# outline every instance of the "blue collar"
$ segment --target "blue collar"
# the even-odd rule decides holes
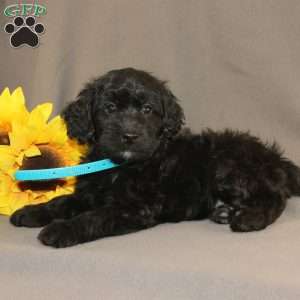
[[[91,173],[98,172],[116,167],[120,165],[114,163],[109,159],[105,159],[97,161],[94,162],[81,164],[74,166],[55,168],[44,169],[28,170],[22,170],[16,171],[15,175],[15,179],[19,181],[31,181],[46,180],[62,178],[72,176],[78,176]]]

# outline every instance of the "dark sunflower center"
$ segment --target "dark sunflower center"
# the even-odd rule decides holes
[[[10,145],[10,141],[9,138],[8,133],[4,132],[0,132],[0,145]]]
[[[47,146],[39,146],[39,148],[41,155],[33,157],[24,157],[22,166],[20,170],[27,170],[44,169],[60,167],[64,166],[63,161],[59,156],[56,151]],[[65,184],[65,180],[61,179],[57,179],[53,180],[31,181],[26,181],[18,183],[20,189],[24,190],[28,189],[33,190],[55,190],[58,185],[62,186]]]

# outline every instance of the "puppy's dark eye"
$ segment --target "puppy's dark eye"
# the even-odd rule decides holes
[[[115,104],[111,102],[112,103],[109,103],[105,104],[105,110],[107,113],[111,113],[115,111],[116,111],[117,107],[116,108],[116,104]]]
[[[151,112],[152,112],[152,106],[150,104],[146,104],[142,107],[141,111],[142,113],[147,114]]]

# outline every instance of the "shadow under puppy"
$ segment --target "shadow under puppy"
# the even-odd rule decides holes
[[[47,203],[27,206],[15,212],[11,217],[11,223],[17,226],[37,227],[47,225],[40,233],[38,237],[43,244],[55,247],[65,247],[109,236],[125,234],[148,228],[164,222],[175,222],[208,218],[218,223],[229,224],[233,231],[245,232],[263,229],[277,219],[285,208],[287,198],[293,195],[300,195],[300,169],[290,161],[283,157],[277,146],[264,144],[257,138],[245,133],[227,130],[220,132],[206,130],[199,134],[192,134],[181,129],[184,117],[183,112],[175,97],[163,82],[146,72],[128,68],[110,72],[88,84],[80,93],[76,101],[70,104],[62,114],[67,123],[69,136],[89,145],[91,150],[82,161],[87,162],[108,158],[122,165],[118,168],[79,177],[75,193],[71,195],[61,196]]]

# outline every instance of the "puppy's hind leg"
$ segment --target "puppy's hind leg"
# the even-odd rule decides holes
[[[254,198],[251,205],[235,210],[231,217],[230,223],[230,227],[232,231],[241,232],[247,232],[261,230],[265,228],[269,225],[273,223],[279,217],[283,211],[286,205],[286,198],[282,197],[278,195],[270,195],[267,199],[266,195],[265,198]]]
[[[288,191],[285,187],[285,181],[282,181],[275,177],[273,178],[266,173],[257,179],[238,173],[238,176],[234,176],[234,172],[229,175],[217,184],[217,189],[216,198],[221,200],[216,201],[212,212],[209,218],[213,221],[220,224],[229,224],[233,231],[244,232],[259,230],[263,229],[274,222],[282,213],[286,205],[287,199],[290,195]]]
[[[294,190],[290,187],[292,182],[297,188],[290,175],[285,168],[286,162],[282,163],[280,160],[276,165],[275,162],[269,166],[267,165],[261,169],[259,176],[248,181],[248,182],[248,189],[246,184],[243,188],[247,191],[246,196],[240,202],[240,208],[238,207],[232,217],[230,223],[230,228],[234,231],[244,232],[263,229],[274,222],[282,213],[286,207],[287,199],[293,195]],[[249,188],[254,186],[255,188]]]

